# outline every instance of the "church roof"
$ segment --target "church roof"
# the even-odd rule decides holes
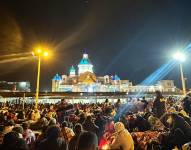
[[[113,76],[112,80],[114,80],[119,81],[120,79],[121,78],[117,75]]]
[[[79,65],[91,65],[91,62],[88,57],[88,54],[83,54],[83,57],[80,62]]]
[[[70,72],[75,72],[75,69],[73,65],[70,67]]]
[[[58,81],[62,80],[61,76],[57,74],[53,77],[52,81],[53,80]]]

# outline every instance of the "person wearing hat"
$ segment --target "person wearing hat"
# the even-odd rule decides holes
[[[125,129],[124,124],[121,122],[116,122],[114,126],[115,132],[114,134],[115,138],[111,145],[110,146],[111,149],[117,149],[130,150],[134,150],[134,143],[133,139],[131,135],[128,131],[129,130]]]

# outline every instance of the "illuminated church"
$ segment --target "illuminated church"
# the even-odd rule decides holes
[[[175,92],[176,88],[173,80],[166,80],[158,81],[158,83],[157,84],[148,86],[149,85],[133,85],[131,84],[133,83],[128,80],[121,80],[119,76],[118,75],[114,75],[96,76],[93,69],[93,65],[90,60],[87,53],[84,53],[82,58],[79,63],[77,67],[79,67],[77,69],[73,66],[70,67],[68,75],[61,75],[57,74],[53,77],[52,82],[52,92],[154,92],[158,90],[165,92]]]
[[[132,83],[127,80],[121,80],[118,75],[111,76],[107,75],[99,77],[96,76],[93,69],[93,65],[90,60],[87,53],[84,53],[83,56],[78,65],[78,69],[76,70],[74,66],[71,66],[69,70],[69,75],[61,75],[57,74],[53,77],[52,82],[52,92],[126,92],[128,88],[128,86],[132,86]]]

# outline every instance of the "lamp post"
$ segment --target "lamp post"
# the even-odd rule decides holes
[[[43,57],[47,57],[48,56],[48,52],[46,51],[44,51],[40,48],[39,48],[34,52],[32,52],[33,56],[36,56],[38,60],[38,67],[37,74],[36,89],[35,104],[35,109],[38,109],[38,105],[39,93],[40,81],[40,77],[41,63],[41,58]]]
[[[178,52],[176,53],[175,53],[173,57],[174,57],[174,59],[179,61],[180,73],[181,77],[182,87],[183,95],[186,95],[186,87],[184,75],[183,70],[182,64],[186,59],[185,55],[183,54],[185,53]]]

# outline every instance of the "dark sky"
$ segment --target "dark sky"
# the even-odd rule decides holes
[[[57,73],[64,74],[68,73],[68,70],[71,65],[77,65],[82,56],[82,49],[87,48],[97,76],[101,76],[107,74],[117,74],[123,79],[129,79],[135,83],[139,83],[155,70],[168,61],[173,51],[182,48],[191,42],[191,0],[1,0],[0,5],[0,59],[2,60],[10,58],[2,56],[7,54],[21,53],[17,60],[6,62],[7,61],[0,62],[0,80],[15,81],[27,80],[31,82],[33,89],[35,88],[37,66],[35,59],[31,57],[26,57],[29,59],[19,59],[27,56],[26,52],[32,51],[34,46],[42,43],[51,47],[53,57],[49,60],[43,60],[41,73],[41,90],[47,90],[51,88],[51,78]],[[191,61],[188,57],[188,61],[184,65],[185,75],[188,79],[188,87],[191,82]],[[165,79],[175,79],[177,85],[180,86],[178,65]]]

